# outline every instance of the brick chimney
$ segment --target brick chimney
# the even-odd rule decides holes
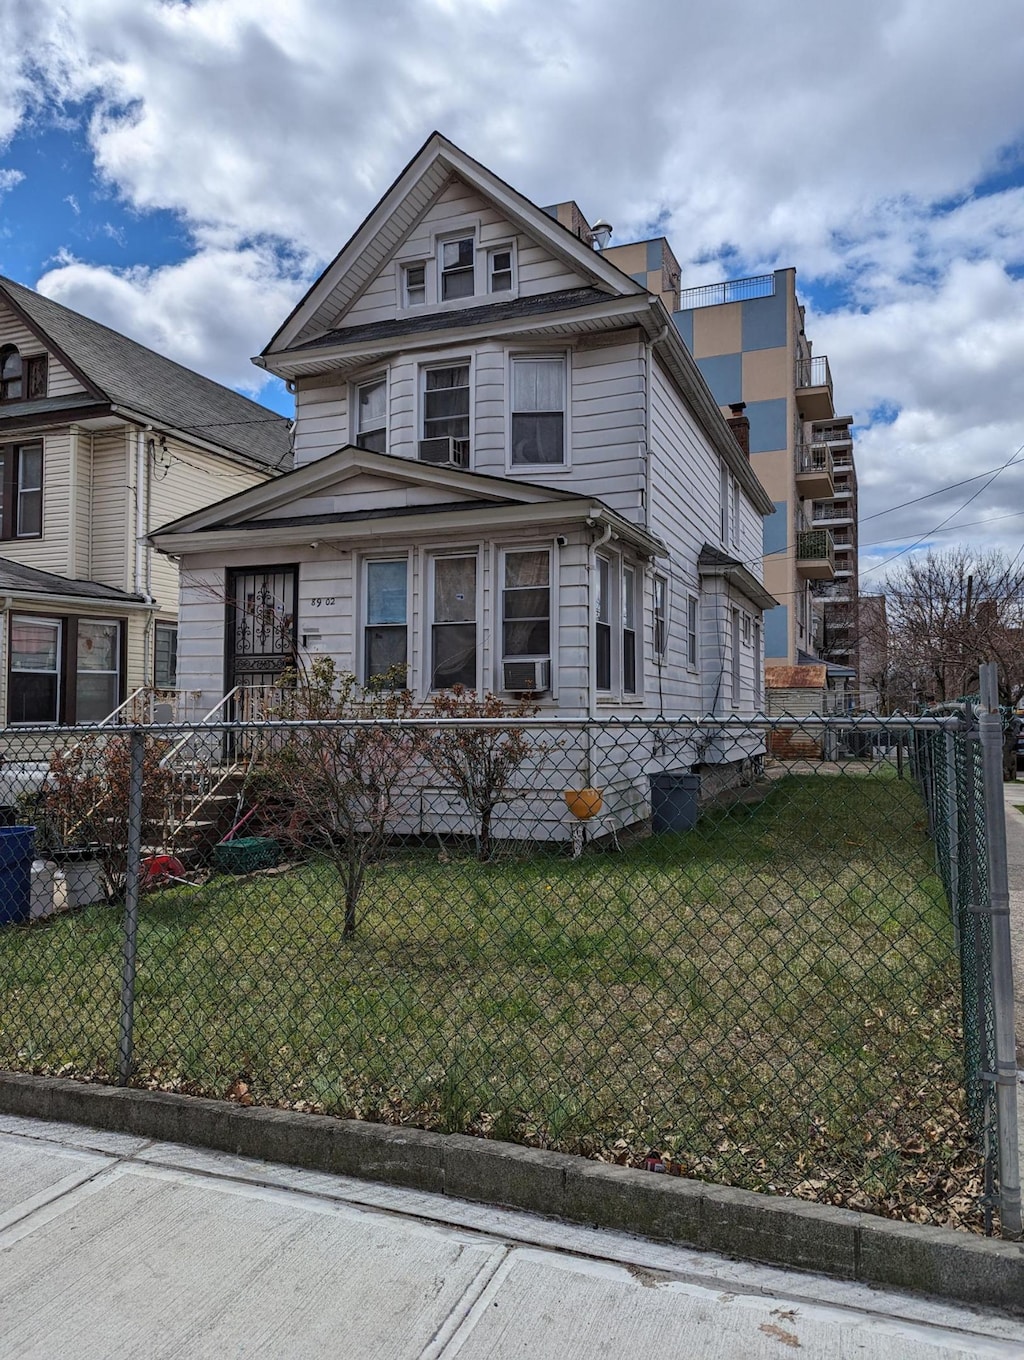
[[[744,454],[749,458],[750,454],[749,439],[750,424],[749,419],[744,414],[746,402],[730,403],[731,416],[727,418],[727,422]]]

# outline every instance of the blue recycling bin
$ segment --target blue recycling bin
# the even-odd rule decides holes
[[[31,908],[31,869],[34,857],[35,826],[0,826],[0,926],[27,922],[30,918]]]

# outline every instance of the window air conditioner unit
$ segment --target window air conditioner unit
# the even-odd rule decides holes
[[[436,437],[420,440],[418,448],[419,460],[433,465],[454,467],[466,469],[469,465],[470,442],[468,438]]]
[[[550,660],[547,658],[503,661],[503,690],[516,693],[540,693],[550,690]]]

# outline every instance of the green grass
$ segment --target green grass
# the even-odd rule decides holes
[[[976,1167],[963,1114],[957,971],[949,919],[915,789],[883,772],[866,777],[794,777],[779,780],[761,801],[705,814],[694,832],[636,840],[617,854],[592,852],[572,861],[563,848],[523,849],[484,865],[456,847],[404,849],[370,869],[355,938],[343,936],[336,870],[319,861],[272,876],[221,878],[145,898],[140,918],[135,1047],[139,1084],[510,1139],[635,1164],[655,1145],[686,1174],[938,1221],[970,1220]],[[0,1066],[110,1078],[115,1069],[120,940],[118,911],[102,907],[0,934]]]

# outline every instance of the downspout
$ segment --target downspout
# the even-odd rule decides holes
[[[148,555],[151,551],[144,542],[148,529],[149,486],[148,465],[148,440],[153,427],[147,426],[137,431],[135,480],[136,500],[134,593],[142,596],[148,605],[153,603],[149,590],[149,570]],[[144,627],[143,648],[142,683],[149,684],[154,618],[153,611],[149,611]]]

